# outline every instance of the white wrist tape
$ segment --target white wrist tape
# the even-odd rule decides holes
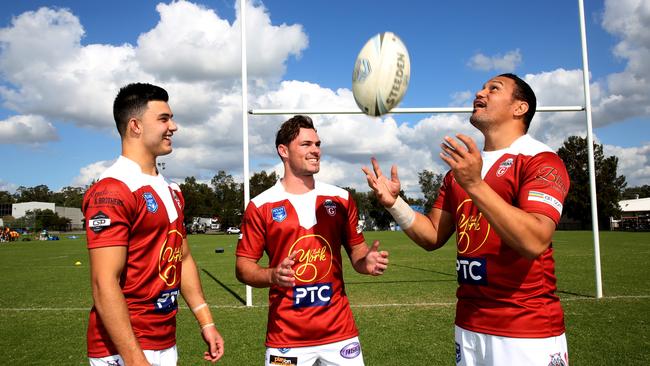
[[[392,215],[396,222],[403,230],[407,229],[414,223],[416,215],[414,210],[399,196],[398,196],[393,206],[386,208],[388,212]]]

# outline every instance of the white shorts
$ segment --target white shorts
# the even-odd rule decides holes
[[[354,337],[349,339],[324,345],[292,348],[267,348],[265,356],[265,366],[271,366],[275,365],[296,366],[364,366],[363,357],[358,337]]]
[[[568,366],[568,351],[565,333],[559,336],[544,338],[517,338],[497,336],[474,332],[455,326],[456,366],[463,366],[479,365],[486,366],[509,365],[544,366]]]
[[[145,357],[152,366],[176,366],[178,358],[177,348],[175,345],[171,347],[163,350],[144,350]],[[90,366],[124,366],[125,363],[119,354],[100,358],[89,358]]]

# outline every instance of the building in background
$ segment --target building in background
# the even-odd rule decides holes
[[[650,198],[636,198],[638,199],[623,200],[619,202],[619,206],[622,212],[620,219],[610,218],[611,226],[612,230],[643,231],[650,231]]]
[[[84,218],[81,209],[74,207],[68,207],[58,206],[54,203],[46,202],[37,202],[25,202],[12,204],[11,216],[15,219],[23,217],[29,212],[33,212],[36,210],[49,210],[55,213],[60,217],[70,219],[68,230],[82,230],[84,227]]]

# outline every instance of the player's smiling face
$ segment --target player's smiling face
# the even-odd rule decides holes
[[[143,128],[142,135],[142,140],[148,150],[155,156],[165,155],[171,153],[172,149],[172,136],[177,129],[177,125],[173,119],[173,115],[168,103],[161,101],[149,101],[147,107],[140,120]]]
[[[470,118],[470,122],[479,129],[482,127],[488,127],[490,124],[512,118],[515,102],[513,95],[515,84],[512,79],[504,77],[495,77],[486,83],[483,88],[476,93],[476,97],[473,103],[473,112]]]
[[[301,128],[299,133],[294,140],[292,140],[287,148],[288,158],[288,166],[296,176],[312,175],[319,172],[320,166],[320,148],[321,142],[316,131],[312,129]]]

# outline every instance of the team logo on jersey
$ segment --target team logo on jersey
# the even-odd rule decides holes
[[[456,363],[458,363],[460,362],[462,358],[461,357],[461,350],[460,346],[458,342],[455,342],[456,359]]]
[[[512,158],[508,158],[500,164],[498,168],[496,173],[497,177],[501,177],[513,164],[513,160]]]
[[[282,206],[278,207],[272,208],[272,216],[273,220],[277,222],[281,222],[285,220],[287,216],[286,210],[284,206]]]
[[[172,196],[177,205],[179,209],[182,209],[182,207],[180,199],[177,194],[175,190],[171,189]]]
[[[473,253],[480,249],[486,242],[491,231],[491,227],[488,221],[483,217],[481,212],[473,205],[471,199],[467,199],[460,204],[457,209],[457,215],[458,219],[456,240],[458,254],[463,254],[468,255]]]
[[[296,280],[303,283],[310,283],[319,281],[323,279],[330,273],[332,265],[332,249],[330,244],[323,236],[315,234],[308,234],[297,239],[290,248],[288,253],[297,253],[293,267]]]
[[[143,193],[143,197],[145,200],[147,211],[153,213],[157,212],[158,208],[158,205],[152,193],[148,192],[144,192],[146,193]]]
[[[107,215],[100,211],[98,213],[90,218],[88,222],[88,226],[93,232],[97,233],[110,226],[111,220]]]
[[[332,200],[328,199],[324,201],[323,205],[325,208],[327,213],[331,216],[335,216],[336,214],[337,205]]]
[[[542,192],[534,191],[529,191],[528,198],[529,201],[535,201],[542,202],[552,207],[560,214],[562,213],[563,205],[559,200],[552,196]]]
[[[343,358],[350,359],[357,357],[361,354],[361,348],[359,342],[353,342],[345,346],[340,350],[340,354]]]
[[[291,349],[292,348],[277,348],[277,350],[283,354],[284,354],[288,353]]]
[[[160,250],[159,259],[159,277],[169,286],[174,286],[180,281],[181,265],[183,255],[182,250],[182,242],[183,238],[181,233],[177,230],[172,230],[168,232],[167,237]]]
[[[272,365],[278,365],[291,366],[298,365],[298,358],[296,357],[289,357],[272,355],[272,353],[269,357],[269,364]]]
[[[109,366],[122,366],[119,359],[114,359],[116,360],[106,360],[106,365]]]
[[[551,359],[548,365],[549,366],[566,366],[567,364],[562,358],[559,352],[554,354],[549,355]]]

